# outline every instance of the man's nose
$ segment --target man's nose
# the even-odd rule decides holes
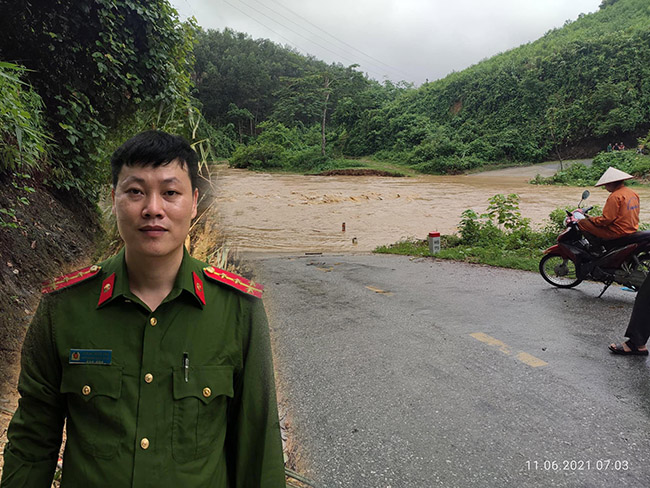
[[[164,212],[163,205],[163,200],[161,196],[155,193],[150,193],[152,194],[147,195],[144,207],[142,213],[143,217],[148,218],[157,218],[162,217]]]

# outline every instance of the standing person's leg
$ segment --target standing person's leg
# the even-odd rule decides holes
[[[648,355],[648,351],[645,345],[650,337],[650,274],[643,283],[637,294],[634,304],[632,313],[625,335],[629,340],[622,345],[610,344],[609,349],[616,354],[631,355]]]

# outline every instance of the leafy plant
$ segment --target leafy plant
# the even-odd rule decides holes
[[[564,229],[564,219],[566,215],[564,209],[557,209],[551,212],[548,223],[540,230],[531,230],[529,219],[521,217],[518,206],[518,197],[514,195],[495,195],[489,199],[487,212],[480,215],[470,208],[463,212],[458,226],[460,237],[456,235],[441,236],[441,251],[434,257],[505,267],[535,271],[542,256],[542,251],[554,243],[560,230]],[[426,240],[410,238],[392,245],[379,247],[373,252],[426,256],[430,256]],[[597,215],[599,209],[594,209],[593,215]]]
[[[25,72],[25,68],[12,63],[0,62],[0,173],[7,171],[29,171],[42,169],[46,154],[48,138],[43,129],[43,103],[39,96],[21,78]]]
[[[491,219],[496,221],[497,225],[509,230],[517,228],[526,228],[529,224],[529,219],[522,219],[519,209],[519,197],[516,193],[506,196],[502,194],[497,194],[490,198],[488,207],[485,215]]]
[[[47,129],[57,146],[50,154],[53,169],[49,183],[57,187],[76,191],[88,200],[94,200],[105,177],[106,160],[114,148],[106,145],[107,140],[138,112],[171,114],[176,123],[167,125],[179,127],[186,122],[185,111],[189,100],[194,24],[180,24],[177,13],[166,0],[153,0],[145,3],[128,0],[95,0],[91,2],[78,2],[71,0],[54,0],[47,2],[11,0],[4,10],[0,20],[0,51],[4,59],[25,59],[27,79],[47,107],[45,115]]]

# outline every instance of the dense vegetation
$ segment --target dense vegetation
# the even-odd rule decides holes
[[[176,12],[166,0],[156,0],[143,3],[130,0],[96,0],[92,2],[13,0],[4,2],[0,19],[0,78],[2,126],[0,173],[40,171],[51,186],[72,191],[90,201],[96,200],[101,184],[106,181],[107,157],[117,141],[141,128],[162,127],[189,135],[190,91],[194,25],[180,23]]]
[[[588,167],[581,164],[575,164],[570,166],[566,169],[559,171],[551,177],[545,178],[538,176],[530,182],[534,184],[553,184],[579,186],[593,186],[607,169],[611,166],[626,172],[637,178],[626,183],[629,185],[634,185],[640,182],[648,183],[647,179],[650,172],[650,157],[643,155],[636,151],[629,150],[618,152],[601,152],[594,159],[592,165]]]
[[[599,12],[584,16],[560,29],[553,30],[537,41],[494,57],[444,79],[427,85],[400,98],[375,115],[369,122],[367,152],[383,151],[389,157],[401,159],[426,171],[458,171],[493,161],[536,162],[550,157],[563,158],[569,155],[593,155],[610,141],[625,141],[628,146],[636,146],[636,138],[648,131],[650,116],[650,67],[646,61],[650,53],[650,4],[643,0],[621,0],[604,4]]]
[[[368,110],[377,110],[410,86],[405,84],[379,83],[368,79],[353,66],[347,67],[337,64],[329,65],[263,39],[254,40],[249,35],[226,30],[201,32],[197,36],[195,75],[196,97],[200,100],[204,116],[216,130],[214,145],[223,157],[232,157],[232,164],[239,167],[287,169],[297,171],[310,171],[319,168],[332,159],[349,153],[349,147],[354,144],[347,132]]]
[[[493,163],[526,163],[577,155],[592,156],[612,141],[622,141],[635,148],[638,138],[650,138],[650,4],[645,0],[605,0],[598,11],[549,32],[542,38],[416,89],[411,84],[371,81],[355,66],[330,65],[287,48],[234,31],[203,31],[192,22],[182,23],[168,1],[96,0],[92,2],[7,0],[0,21],[0,118],[0,172],[19,179],[38,171],[51,187],[73,190],[91,202],[106,179],[106,159],[117,143],[138,130],[155,127],[181,133],[193,141],[205,159],[210,155],[210,143],[215,154],[242,168],[319,172],[334,167],[357,167],[379,160],[409,166],[409,170],[439,173],[457,172]],[[647,175],[645,163],[635,165],[636,174]],[[573,181],[560,174],[555,182]]]
[[[234,164],[240,167],[282,168],[309,171],[334,158],[369,156],[408,165],[420,171],[437,173],[456,172],[492,163],[527,163],[578,156],[592,156],[613,141],[622,141],[634,148],[650,127],[650,4],[645,0],[605,0],[598,12],[581,17],[549,32],[539,40],[504,53],[416,89],[408,85],[379,84],[362,76],[354,67],[329,66],[263,40],[256,40],[228,30],[201,34],[195,51],[197,60],[197,97],[202,101],[206,117],[229,139],[221,155],[234,157]]]

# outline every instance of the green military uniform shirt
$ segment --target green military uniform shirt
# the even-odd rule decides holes
[[[57,459],[65,419],[67,435],[62,482],[64,488],[136,487],[177,488],[285,487],[284,470],[266,315],[260,300],[210,278],[204,264],[190,257],[186,250],[172,291],[154,312],[130,292],[123,251],[92,269],[96,276],[75,279],[81,282],[43,297],[23,345],[19,407],[9,427],[2,483],[3,488],[50,488]]]

